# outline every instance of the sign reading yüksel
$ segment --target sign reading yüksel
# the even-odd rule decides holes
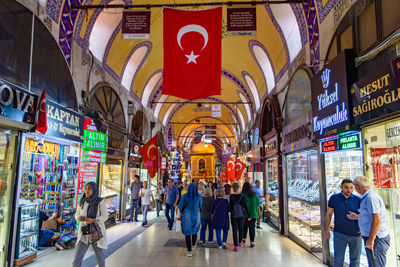
[[[32,124],[32,126],[35,122],[35,118],[37,102],[38,98],[37,96],[4,81],[0,80],[0,117],[11,119],[18,122]]]
[[[227,9],[227,29],[228,35],[233,36],[255,36],[257,31],[256,24],[257,19],[256,18],[256,7],[243,7],[241,8],[233,7]]]
[[[312,90],[311,94],[313,133],[317,139],[326,137],[350,130],[351,120],[349,109],[349,98],[348,89],[350,84],[354,82],[354,56],[352,50],[344,50],[312,79]]]
[[[150,31],[151,11],[149,10],[138,10],[134,11],[124,11],[122,21],[122,39],[149,39],[150,35]]]
[[[392,75],[389,64],[375,73],[364,78],[353,84],[351,90],[351,94],[353,106],[352,112],[355,124],[360,125],[365,122],[391,113],[399,110],[400,104],[400,88],[397,88],[395,80]]]
[[[62,138],[78,142],[82,142],[83,138],[83,128],[84,122],[83,117],[79,114],[71,110],[69,110],[49,100],[46,100],[47,110],[47,121],[48,129],[45,135]]]

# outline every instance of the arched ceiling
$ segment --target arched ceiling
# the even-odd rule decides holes
[[[241,135],[250,121],[254,120],[256,112],[261,108],[263,99],[273,90],[277,82],[288,69],[290,64],[302,50],[307,40],[307,30],[305,18],[301,4],[291,4],[257,5],[257,31],[256,36],[229,36],[222,38],[222,88],[221,95],[195,101],[208,102],[222,105],[222,114],[220,120],[230,125],[217,124],[222,139],[233,145],[235,138],[223,138],[223,136]],[[202,120],[211,123],[216,120],[212,118],[210,108],[201,108],[189,101],[170,96],[162,95],[163,51],[163,25],[162,8],[151,8],[151,20],[150,39],[143,40],[127,39],[122,39],[121,29],[122,9],[98,9],[80,10],[77,16],[74,31],[74,40],[82,47],[91,51],[95,57],[99,65],[127,90],[140,100],[145,108],[151,109],[156,119],[168,129],[172,126],[173,138],[177,139],[177,143],[184,145],[184,141],[181,136],[187,134],[200,125],[180,124],[175,122],[184,123],[200,117],[207,118]],[[138,0],[133,4],[168,4],[202,2],[197,0],[154,0],[150,1]],[[81,0],[80,4],[132,4],[132,0]],[[223,21],[226,22],[226,6],[223,6]],[[249,104],[234,104],[238,102],[245,102]],[[56,0],[48,0],[47,5],[51,2],[56,2]]]

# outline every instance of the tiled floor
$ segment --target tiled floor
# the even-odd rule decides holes
[[[193,258],[185,257],[186,249],[178,247],[165,247],[164,244],[170,239],[176,239],[183,238],[182,233],[176,233],[167,229],[166,223],[155,223],[131,240],[117,250],[106,259],[106,266],[113,267],[122,267],[133,266],[137,267],[148,266],[164,267],[171,266],[188,266],[192,267],[203,266],[224,266],[234,267],[267,266],[276,267],[280,266],[291,267],[325,266],[315,257],[311,255],[289,239],[278,234],[265,224],[263,230],[257,230],[256,243],[255,248],[241,248],[238,253],[232,251],[233,247],[231,233],[229,234],[227,250],[221,250],[214,248],[203,248],[199,247],[193,251]],[[28,265],[28,267],[51,266],[71,266],[74,250],[68,250],[66,251],[58,251],[39,259]],[[110,244],[115,241],[123,235],[139,226],[137,223],[129,223],[115,226],[109,229],[107,234]],[[88,253],[87,257],[93,255]]]

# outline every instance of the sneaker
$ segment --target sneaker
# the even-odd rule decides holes
[[[196,249],[197,247],[197,241],[193,246],[192,244],[192,249]]]
[[[238,252],[238,247],[234,247],[233,251],[236,252]]]
[[[208,241],[207,244],[213,244],[213,241]]]
[[[237,245],[240,247],[242,247],[243,243],[241,242]]]
[[[260,226],[255,227],[258,229],[264,229]]]
[[[201,246],[204,247],[205,247],[205,243],[202,241],[200,241]]]
[[[255,244],[254,246],[254,243],[251,243],[250,246],[250,248],[254,248]]]
[[[134,222],[138,222],[138,219],[134,219]]]
[[[218,249],[222,249],[223,247],[222,246],[218,246]]]
[[[192,257],[193,255],[191,251],[189,252],[187,252],[186,255],[188,257]]]
[[[226,243],[223,243],[222,247],[223,249],[227,249],[227,247]]]

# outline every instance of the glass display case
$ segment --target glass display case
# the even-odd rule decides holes
[[[26,262],[26,259],[35,258],[38,250],[39,230],[39,204],[35,203],[27,204],[19,207],[18,218],[18,229],[17,233],[16,242],[15,265],[20,265]]]
[[[356,176],[364,174],[363,169],[363,154],[362,150],[347,150],[343,151],[324,153],[325,165],[326,191],[327,201],[329,201],[329,198],[334,194],[341,192],[340,186],[343,179],[352,179]],[[331,229],[331,237],[329,241],[329,246],[330,252],[333,257],[334,253],[333,234],[334,222],[334,216],[332,217],[330,231]],[[368,266],[367,259],[365,255],[365,251],[362,249],[362,254],[360,260],[360,266]],[[350,261],[348,247],[345,256],[345,263],[349,265]],[[356,191],[352,192],[357,195]]]
[[[286,166],[288,193],[289,232],[291,237],[305,248],[320,257],[322,250],[321,221],[320,207],[319,172],[317,151],[312,149],[306,151],[287,155],[286,160]]]
[[[274,226],[278,228],[280,219],[279,218],[279,195],[278,172],[278,157],[273,157],[266,160],[266,179],[267,183],[266,206],[267,210],[266,214],[267,220],[269,220]]]
[[[102,169],[101,195],[107,199],[109,198],[114,200],[108,204],[106,200],[107,207],[109,214],[116,213],[119,217],[120,209],[119,201],[120,197],[122,188],[121,186],[122,174],[123,173],[122,169],[122,165],[108,164],[103,164]],[[119,199],[117,204],[114,199]]]
[[[6,258],[8,245],[9,232],[11,209],[12,205],[11,204],[14,185],[14,174],[13,167],[15,158],[14,158],[16,142],[16,136],[8,134],[0,133],[0,266],[5,265]]]

